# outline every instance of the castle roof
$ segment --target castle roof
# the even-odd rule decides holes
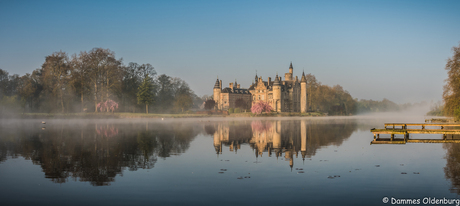
[[[301,82],[306,82],[306,78],[304,72],[302,73]]]
[[[276,75],[274,83],[274,85],[280,85],[280,81],[278,75]]]
[[[214,88],[220,88],[219,78],[218,80],[217,78]]]
[[[247,89],[243,89],[233,88],[233,91],[231,88],[227,87],[221,90],[223,91],[220,93],[227,93],[242,94],[249,94],[249,90]]]

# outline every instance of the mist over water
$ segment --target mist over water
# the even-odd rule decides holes
[[[369,145],[373,138],[370,128],[383,128],[383,122],[424,122],[425,116],[408,113],[384,113],[353,116],[304,118],[300,117],[264,118],[195,118],[173,119],[112,119],[108,120],[86,119],[57,119],[37,120],[0,120],[0,187],[2,200],[9,205],[23,205],[33,200],[37,205],[56,204],[78,205],[125,204],[149,205],[154,204],[180,205],[209,204],[220,202],[230,196],[236,197],[221,204],[240,204],[244,205],[265,204],[302,204],[306,199],[313,204],[334,205],[345,202],[351,205],[383,204],[382,197],[456,197],[459,185],[456,180],[460,173],[455,169],[460,162],[456,157],[460,150],[453,144]],[[362,198],[352,198],[353,194],[361,194]],[[24,198],[16,198],[18,193],[24,194]],[[429,138],[442,138],[439,134]]]

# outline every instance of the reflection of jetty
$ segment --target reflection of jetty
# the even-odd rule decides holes
[[[374,135],[374,139],[370,144],[395,144],[418,143],[460,143],[460,139],[454,139],[454,135],[460,134],[460,129],[449,129],[453,127],[460,127],[460,123],[385,123],[385,129],[371,129],[371,131]],[[442,134],[444,138],[440,139],[409,139],[409,134]],[[380,134],[390,134],[390,138],[380,138]],[[395,138],[395,135],[403,135],[403,138]],[[420,129],[408,128],[409,127],[422,127]],[[447,139],[447,135],[451,135],[451,139]],[[434,128],[426,129],[426,127],[438,127]],[[445,127],[450,127],[446,130]]]
[[[425,122],[438,123],[450,123],[448,122],[452,123],[456,122],[454,118],[432,118],[430,119],[425,119]]]

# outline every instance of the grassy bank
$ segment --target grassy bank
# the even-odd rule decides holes
[[[180,118],[199,117],[203,117],[220,116],[218,115],[196,114],[156,114],[134,113],[67,113],[63,114],[59,113],[22,113],[24,114],[9,115],[4,117],[9,118],[25,118],[23,119],[29,118],[33,119],[46,118],[72,119],[107,119],[128,118]]]
[[[242,112],[244,113],[232,113],[227,117],[260,117],[264,116],[269,117],[279,117],[296,116],[296,117],[303,116],[307,117],[312,116],[324,116],[323,114],[314,112],[315,113],[289,113],[285,112],[277,113],[265,113],[258,115],[256,115],[250,112],[245,112],[247,113]]]

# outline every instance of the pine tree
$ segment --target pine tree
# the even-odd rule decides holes
[[[154,99],[154,87],[152,78],[147,75],[144,79],[142,83],[139,87],[137,95],[138,104],[145,104],[146,106],[146,112],[148,115],[148,105],[153,103]]]

